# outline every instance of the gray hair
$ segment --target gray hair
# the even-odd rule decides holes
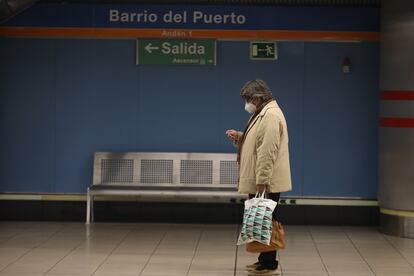
[[[264,102],[273,98],[272,93],[270,89],[264,81],[260,79],[257,79],[249,81],[242,87],[240,94],[241,97],[246,99],[255,98],[261,98]]]

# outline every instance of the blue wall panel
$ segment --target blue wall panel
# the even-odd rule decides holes
[[[146,81],[141,81],[139,86],[140,96],[139,104],[138,139],[139,150],[144,151],[213,152],[220,151],[217,146],[220,139],[220,132],[218,128],[218,123],[220,119],[217,115],[217,106],[220,100],[220,94],[219,87],[215,80],[218,74],[217,70],[213,67],[183,66],[185,67],[167,66],[161,70],[156,66],[140,67],[140,78]]]
[[[52,191],[55,180],[55,135],[54,126],[55,110],[54,105],[55,97],[54,93],[55,61],[55,42],[50,40],[34,40],[29,43],[23,39],[0,39],[0,62],[0,187],[0,191],[12,191],[25,192],[29,191],[38,192]]]
[[[56,192],[84,192],[88,184],[92,184],[92,167],[93,153],[97,151],[136,151],[138,91],[137,87],[138,79],[138,71],[133,60],[134,46],[130,41],[118,40],[95,41],[91,40],[58,40],[57,61],[56,100],[56,157],[57,171]]]
[[[376,198],[377,172],[377,131],[378,59],[378,44],[360,43],[356,44],[342,43],[329,44],[325,43],[307,43],[305,58],[306,62],[304,97],[304,149],[303,153],[304,163],[304,194],[311,196],[346,196]],[[342,74],[342,61],[345,56],[350,57],[352,62],[351,74]]]
[[[374,43],[324,43],[280,42],[278,61],[253,61],[248,58],[249,42],[217,42],[217,67],[181,66],[135,66],[135,40],[93,40],[61,39],[51,40],[2,38],[0,42],[0,89],[1,104],[0,147],[0,191],[49,192],[85,192],[92,179],[92,158],[95,151],[143,151],[236,152],[223,133],[228,128],[243,129],[248,117],[238,92],[246,81],[258,77],[266,80],[285,113],[289,126],[291,162],[294,186],[291,195],[315,196],[345,196],[376,197],[376,142],[378,63],[378,45]],[[352,74],[342,74],[341,67],[343,55],[350,56],[353,63]]]

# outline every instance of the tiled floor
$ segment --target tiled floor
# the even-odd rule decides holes
[[[256,255],[245,252],[244,247],[236,248],[235,244],[238,234],[238,225],[114,224],[105,224],[99,223],[87,226],[81,223],[0,222],[0,276],[11,275],[20,276],[57,275],[95,275],[99,276],[120,275],[158,275],[173,276],[177,275],[200,276],[216,275],[215,276],[245,275],[244,266],[255,261]],[[286,226],[287,238],[287,249],[283,250],[279,256],[283,275],[317,276],[322,275],[361,275],[414,276],[414,240],[393,237],[380,234],[375,228],[351,227]],[[237,268],[235,271],[235,260],[237,260]]]

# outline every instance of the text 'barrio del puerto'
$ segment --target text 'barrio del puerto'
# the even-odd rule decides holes
[[[140,23],[172,23],[177,24],[181,23],[183,24],[187,23],[202,24],[219,24],[238,25],[242,25],[246,23],[246,16],[232,12],[224,14],[215,14],[207,13],[200,11],[194,11],[190,12],[186,11],[177,12],[169,11],[165,13],[160,15],[156,13],[145,10],[138,12],[126,12],[120,11],[116,9],[109,9],[109,22]]]

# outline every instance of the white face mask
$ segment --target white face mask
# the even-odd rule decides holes
[[[256,110],[256,106],[252,103],[250,103],[246,102],[245,105],[245,109],[248,113],[253,114]]]

